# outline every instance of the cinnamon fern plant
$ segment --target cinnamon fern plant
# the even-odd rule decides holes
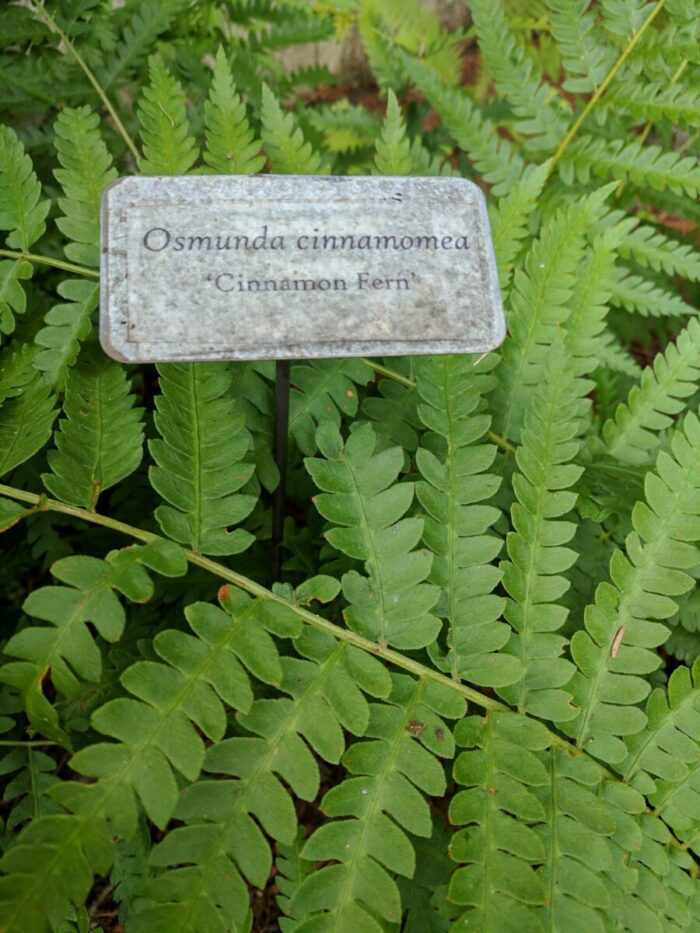
[[[698,295],[700,60],[696,0],[469,0],[464,29],[448,32],[420,0],[25,0],[3,5],[0,81],[0,473],[2,616],[0,678],[2,807],[0,929],[14,933],[89,930],[320,933],[602,931],[649,933],[700,929],[700,603],[693,587],[700,573],[700,327],[692,305]],[[119,175],[256,174],[465,175],[486,191],[509,337],[489,355],[309,361],[292,365],[282,580],[272,580],[272,505],[279,474],[273,453],[274,363],[125,366],[107,358],[96,339],[101,193]],[[303,42],[339,39],[356,29],[375,81],[359,88],[316,66],[286,71],[278,51]]]

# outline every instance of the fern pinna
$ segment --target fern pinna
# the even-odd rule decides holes
[[[471,25],[449,32],[419,0],[330,0],[231,0],[224,6],[148,0],[144,3],[10,3],[3,12],[0,153],[0,518],[4,612],[0,672],[0,774],[4,780],[0,835],[0,927],[10,933],[125,928],[129,931],[462,931],[690,931],[700,928],[700,614],[695,583],[700,573],[700,463],[697,211],[699,104],[696,6],[693,1],[470,3]],[[270,580],[272,498],[280,476],[273,457],[274,363],[122,365],[106,358],[96,342],[101,194],[120,174],[247,174],[261,171],[295,174],[464,175],[484,186],[510,336],[488,357],[311,360],[292,365],[283,581]],[[318,66],[286,72],[278,53],[289,46],[345,34],[354,25],[379,88],[382,106]]]

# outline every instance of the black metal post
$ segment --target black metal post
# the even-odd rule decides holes
[[[275,403],[275,459],[280,475],[279,483],[275,492],[273,507],[273,581],[280,581],[283,557],[283,531],[286,508],[286,485],[289,415],[290,379],[290,360],[279,360],[276,364]]]

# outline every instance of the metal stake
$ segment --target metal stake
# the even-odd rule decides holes
[[[273,507],[273,581],[280,581],[283,557],[283,531],[286,508],[286,485],[289,415],[290,379],[290,360],[278,360],[276,364],[275,403],[275,439],[274,454],[279,473],[279,482],[275,492]]]

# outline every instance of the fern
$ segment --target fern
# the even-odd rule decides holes
[[[574,93],[584,93],[598,89],[614,62],[615,50],[600,34],[596,21],[596,11],[590,9],[586,0],[546,0],[549,9],[550,27],[567,73],[563,88]]]
[[[504,586],[510,596],[504,615],[515,631],[508,648],[521,661],[525,676],[502,694],[521,711],[562,722],[576,715],[565,687],[574,672],[571,662],[563,658],[564,640],[559,634],[566,619],[566,609],[557,602],[570,585],[562,575],[576,560],[576,553],[567,546],[575,531],[573,523],[560,520],[572,510],[577,495],[568,491],[576,482],[583,469],[570,463],[578,452],[579,443],[576,438],[582,427],[582,412],[586,407],[581,398],[587,387],[583,380],[575,378],[561,346],[555,346],[542,384],[526,412],[522,440],[515,457],[518,470],[512,481],[517,501],[512,507],[512,523],[515,530],[507,538],[508,561],[504,563]]]
[[[41,237],[45,230],[45,220],[51,203],[41,199],[41,187],[33,168],[31,161],[14,131],[4,125],[0,130],[0,229],[9,233],[6,239],[7,245],[12,249],[26,251]]]
[[[50,205],[50,201],[41,199],[41,186],[33,169],[32,163],[23,146],[12,129],[0,125],[0,230],[9,231],[6,241],[10,248],[27,252],[34,242],[42,236],[46,228],[45,221]],[[32,277],[33,268],[31,264],[21,259],[10,261],[0,260],[0,333],[11,334],[15,326],[15,316],[26,311],[26,296],[21,282]]]
[[[397,176],[410,175],[413,163],[409,141],[406,137],[406,130],[395,94],[390,90],[387,97],[387,111],[381,135],[376,144],[375,170],[378,175]]]
[[[569,153],[560,164],[560,171],[564,179],[570,184],[574,178],[586,185],[592,176],[610,177],[631,183],[641,188],[651,187],[660,191],[667,190],[694,198],[700,191],[700,168],[696,158],[662,150],[658,145],[644,146],[637,140],[626,144],[621,140],[609,141],[590,137],[572,145]]]
[[[498,652],[508,640],[508,627],[499,621],[504,601],[493,593],[501,575],[490,563],[503,547],[500,539],[487,533],[500,516],[497,508],[483,503],[492,497],[500,485],[498,478],[485,472],[493,463],[497,451],[493,445],[479,444],[488,429],[489,417],[476,414],[482,394],[494,385],[491,377],[474,373],[473,362],[467,358],[444,357],[420,362],[417,367],[417,389],[422,401],[418,409],[420,419],[430,429],[416,455],[416,462],[423,479],[417,486],[418,499],[425,512],[424,542],[435,556],[431,578],[442,590],[441,604],[436,610],[447,622],[447,651],[442,666],[456,678],[463,677],[480,684],[500,686],[517,680],[521,670],[516,660]]]
[[[100,650],[86,623],[92,623],[105,641],[114,642],[120,638],[125,624],[125,612],[113,590],[121,592],[133,601],[144,602],[153,594],[153,587],[144,566],[171,577],[183,573],[185,568],[177,548],[156,544],[143,547],[132,547],[110,553],[105,561],[85,556],[67,557],[53,565],[52,574],[68,586],[45,586],[30,594],[22,607],[29,616],[52,623],[53,627],[31,626],[16,633],[4,646],[4,654],[22,659],[4,665],[0,672],[2,681],[22,690],[26,712],[34,729],[69,745],[70,741],[60,725],[57,710],[44,694],[42,687],[46,678],[50,677],[56,689],[69,698],[76,698],[81,678],[99,683],[102,667]]]
[[[390,706],[372,706],[367,735],[372,741],[355,743],[345,756],[345,766],[352,776],[330,790],[323,800],[324,812],[330,817],[347,818],[325,823],[306,841],[301,854],[306,860],[334,862],[308,876],[293,895],[290,906],[292,914],[308,915],[305,924],[323,928],[382,930],[375,917],[397,923],[401,917],[400,894],[389,872],[411,878],[415,871],[415,854],[405,831],[428,838],[433,831],[430,811],[420,792],[441,796],[445,789],[444,771],[434,756],[452,756],[453,738],[442,716],[455,720],[464,714],[464,704],[449,691],[434,685],[421,685],[404,676],[394,675]]]
[[[568,109],[561,98],[534,73],[532,60],[518,43],[511,31],[504,12],[501,7],[482,0],[472,0],[470,8],[478,37],[483,61],[488,72],[493,78],[500,93],[504,95],[516,118],[513,129],[526,137],[525,148],[534,152],[553,151],[566,129]]]
[[[291,383],[289,428],[301,451],[307,456],[316,453],[316,441],[315,436],[318,424],[326,420],[339,425],[342,414],[353,416],[357,412],[359,394],[358,387],[366,384],[371,376],[371,372],[362,360],[319,360],[294,365],[291,370]]]
[[[498,202],[498,207],[490,210],[490,219],[493,242],[502,290],[506,289],[509,284],[514,261],[528,232],[527,225],[530,216],[535,210],[537,199],[546,181],[548,164],[535,168],[530,167],[516,186]]]
[[[675,343],[671,343],[665,352],[658,355],[651,366],[642,372],[640,384],[631,389],[626,403],[619,405],[615,413],[615,417],[604,424],[602,432],[609,453],[618,459],[633,463],[648,462],[653,451],[658,448],[660,441],[657,433],[671,426],[673,422],[672,416],[683,410],[685,404],[682,400],[694,394],[700,368],[700,325],[693,318],[679,335]]]
[[[161,438],[149,441],[149,449],[156,464],[149,473],[152,486],[168,504],[159,506],[155,514],[165,534],[199,552],[211,554],[235,554],[247,548],[253,539],[250,533],[241,528],[230,531],[230,527],[243,521],[255,506],[255,496],[240,491],[251,477],[254,467],[243,459],[250,446],[250,438],[241,415],[235,415],[230,394],[231,376],[227,364],[166,364],[159,367],[161,394],[156,400],[157,413],[154,420]]]
[[[629,753],[620,766],[626,780],[649,797],[650,802],[655,810],[680,838],[689,842],[691,847],[700,844],[700,819],[695,806],[700,785],[700,764],[697,753],[698,729],[700,725],[700,662],[695,662],[692,672],[684,667],[677,668],[670,677],[667,690],[657,688],[648,699],[646,710],[648,724],[644,732],[626,738]]]
[[[152,852],[153,863],[170,869],[148,887],[144,893],[160,903],[135,917],[136,929],[151,929],[158,918],[166,916],[181,929],[224,929],[234,923],[241,924],[248,903],[244,879],[262,888],[272,866],[270,849],[253,816],[271,837],[283,843],[292,843],[297,831],[296,815],[281,777],[300,799],[311,800],[317,795],[320,780],[319,769],[306,743],[325,760],[338,763],[345,746],[341,726],[356,734],[364,734],[369,720],[369,708],[361,690],[386,695],[390,688],[388,675],[379,663],[354,651],[305,634],[296,643],[307,659],[284,658],[278,675],[281,689],[293,698],[261,699],[238,715],[245,734],[219,743],[205,758],[204,770],[228,776],[226,780],[203,779],[181,795],[175,814],[186,824],[173,832]]]
[[[62,215],[56,224],[70,241],[65,248],[66,256],[73,261],[93,267],[99,266],[100,219],[100,200],[102,192],[117,175],[111,164],[111,157],[101,137],[98,116],[86,107],[73,110],[63,110],[55,124],[57,154],[62,167],[54,172],[65,194],[58,200]],[[68,278],[58,286],[58,294],[69,301],[53,306],[46,316],[45,326],[37,333],[36,342],[42,349],[35,358],[35,365],[57,388],[62,388],[67,368],[74,364],[82,342],[90,332],[91,316],[97,305],[99,296],[98,285],[89,281]]]
[[[264,164],[264,157],[259,155],[260,145],[255,139],[247,119],[245,107],[236,91],[228,64],[223,49],[218,50],[209,97],[205,105],[206,145],[203,158],[214,174],[245,174],[258,172]]]
[[[149,61],[150,85],[144,90],[139,109],[139,115],[144,154],[139,163],[140,170],[147,175],[174,175],[185,174],[193,165],[197,157],[196,145],[189,133],[186,111],[181,87],[158,58],[152,57]]]
[[[43,476],[45,487],[60,500],[95,509],[100,493],[122,480],[137,468],[142,458],[143,432],[140,422],[141,411],[135,407],[124,372],[118,366],[91,348],[88,352],[83,351],[82,359],[69,373],[65,392],[64,411],[65,417],[60,420],[55,440],[57,449],[47,454],[51,473]]]
[[[267,85],[263,85],[261,118],[262,122],[262,137],[265,149],[275,172],[287,174],[317,174],[322,171],[320,157],[304,139],[302,132],[295,124],[294,116],[290,113],[285,114],[280,105]]]
[[[693,0],[543,0],[472,4],[469,30],[464,6],[443,4],[450,27],[418,0],[227,0],[226,4],[77,2],[9,6],[3,20],[0,101],[11,129],[0,129],[0,437],[3,624],[0,705],[4,823],[0,869],[0,927],[10,933],[47,933],[112,924],[134,931],[361,930],[439,933],[454,930],[693,930],[700,925],[695,859],[700,850],[697,578],[700,509],[696,228],[698,91],[697,12]],[[501,349],[486,356],[292,362],[282,577],[270,589],[272,498],[281,477],[274,455],[274,361],[122,367],[97,350],[101,195],[119,175],[249,174],[265,169],[284,174],[467,176],[486,195],[509,332]],[[325,40],[345,38],[366,53],[353,74],[330,75]],[[298,43],[324,39],[312,63]]]
[[[37,375],[14,397],[4,402],[0,410],[0,475],[4,475],[34,455],[46,442],[50,436],[52,424],[56,415],[55,399],[50,390]]]
[[[324,493],[314,498],[318,511],[335,526],[325,533],[326,540],[350,557],[365,562],[367,577],[352,570],[343,577],[343,591],[350,605],[344,612],[349,628],[381,644],[407,648],[423,647],[434,639],[440,622],[430,613],[440,595],[436,587],[424,582],[430,573],[431,555],[425,550],[414,550],[421,537],[424,522],[416,518],[403,518],[413,501],[414,484],[395,482],[403,463],[403,452],[396,447],[376,453],[376,436],[369,425],[360,426],[344,445],[337,429],[331,423],[322,425],[317,434],[317,444],[325,459],[306,459],[305,464],[316,484]]]
[[[478,171],[493,187],[494,195],[505,195],[522,175],[524,166],[522,158],[508,141],[499,136],[496,126],[476,108],[469,98],[458,90],[443,83],[421,62],[405,55],[403,59],[405,68],[418,89],[438,112],[459,148],[465,151]]]
[[[547,352],[556,335],[557,328],[566,322],[573,293],[574,275],[584,251],[583,233],[589,223],[590,211],[600,201],[597,196],[586,203],[559,210],[543,229],[539,240],[531,247],[522,269],[514,278],[511,299],[511,311],[508,323],[511,339],[504,349],[502,361],[497,374],[499,384],[494,395],[494,410],[499,413],[494,424],[498,432],[518,440],[524,412],[530,401],[534,387],[542,376]]]
[[[671,597],[685,593],[692,585],[692,580],[685,571],[697,563],[697,549],[690,543],[698,537],[694,521],[699,505],[698,448],[700,444],[700,424],[694,415],[688,414],[673,438],[670,451],[659,453],[656,472],[647,474],[645,481],[646,502],[636,505],[632,516],[634,529],[626,540],[626,557],[621,550],[614,553],[610,563],[611,584],[603,583],[597,588],[595,603],[587,608],[585,620],[586,630],[575,633],[571,645],[572,655],[579,670],[569,687],[580,711],[571,726],[579,744],[597,757],[615,763],[625,758],[626,748],[618,736],[633,735],[645,728],[645,716],[635,705],[649,693],[648,683],[640,677],[658,668],[658,657],[650,649],[664,642],[669,631],[660,621],[675,614],[677,605]]]

